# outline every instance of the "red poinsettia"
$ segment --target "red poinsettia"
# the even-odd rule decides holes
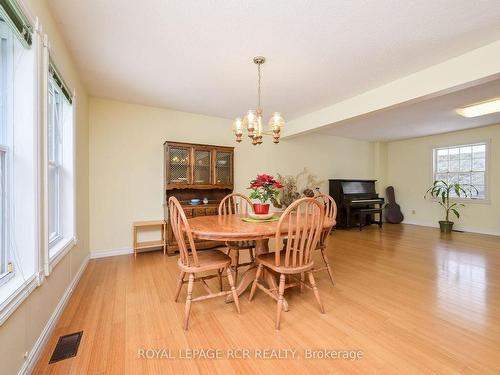
[[[273,183],[273,188],[278,189],[284,188],[283,187],[283,186],[280,182],[277,182]]]
[[[256,199],[260,200],[263,204],[270,200],[279,200],[279,189],[283,188],[282,184],[275,180],[273,176],[265,174],[260,174],[262,175],[257,175],[255,179],[251,181],[249,189],[253,190],[249,197],[252,199]]]

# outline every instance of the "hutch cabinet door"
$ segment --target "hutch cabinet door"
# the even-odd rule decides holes
[[[215,150],[215,171],[214,175],[215,181],[213,182],[217,185],[231,185],[233,182],[233,153],[229,151],[225,151]]]
[[[211,148],[193,147],[193,157],[192,155],[193,163],[193,174],[192,183],[195,185],[211,185],[212,156]]]
[[[170,197],[176,197],[180,202],[187,218],[208,215],[217,215],[219,203],[225,196],[233,191],[233,173],[234,163],[232,147],[165,141],[164,146],[164,216],[167,223],[167,254],[172,255],[179,249],[174,237],[169,220],[168,209],[168,201]],[[197,248],[202,249],[217,247],[224,244],[219,241],[211,241],[195,239]],[[189,203],[192,198],[202,199],[207,198],[209,202],[202,205],[194,206]]]
[[[166,172],[166,184],[174,184],[185,185],[191,183],[190,162],[190,147],[174,146],[168,146]]]

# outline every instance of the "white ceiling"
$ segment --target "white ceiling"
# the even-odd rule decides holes
[[[91,95],[229,118],[240,115],[256,103],[256,70],[250,59],[256,55],[265,55],[269,61],[263,66],[263,96],[264,110],[281,112],[287,120],[348,98],[395,79],[500,39],[500,8],[498,0],[426,0],[412,1],[390,0],[310,0],[247,0],[243,1],[151,0],[146,1],[118,0],[48,0]]]
[[[454,109],[487,100],[500,97],[500,78],[493,81],[440,96],[408,104],[386,109],[331,125],[321,130],[319,133],[357,139],[376,141],[388,141],[437,134],[500,123],[500,113],[470,118],[465,118],[457,114]]]

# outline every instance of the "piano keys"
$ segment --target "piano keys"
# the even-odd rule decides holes
[[[351,204],[371,204],[383,202],[385,200],[382,198],[378,198],[380,199],[367,199],[355,200],[351,200]]]
[[[343,179],[329,179],[329,192],[336,202],[338,207],[337,222],[337,227],[349,227],[357,224],[354,220],[360,220],[360,210],[382,209],[384,202],[384,198],[378,196],[375,189],[375,180]],[[376,212],[374,212],[370,219],[371,222],[376,222],[375,218]],[[381,221],[381,213],[379,219]]]

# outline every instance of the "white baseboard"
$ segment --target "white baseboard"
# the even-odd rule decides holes
[[[458,226],[454,226],[454,230],[455,229],[459,231],[474,233],[483,234],[487,235],[500,236],[500,231],[479,229],[477,228]],[[437,223],[429,223],[416,221],[408,220],[405,219],[402,223],[404,224],[408,224],[428,227],[439,228],[439,224]]]
[[[468,227],[458,227],[455,229],[460,230],[466,232],[476,233],[483,234],[487,235],[500,236],[500,231],[490,230],[486,230]]]
[[[22,375],[31,373],[47,341],[56,325],[70,298],[88,264],[90,257],[87,255],[75,276],[66,290],[44,328],[27,357],[18,374]]]
[[[430,223],[422,222],[411,220],[404,219],[402,222],[402,224],[416,225],[418,226],[431,227],[437,228],[440,226],[436,223]]]
[[[119,249],[100,250],[96,251],[92,251],[90,254],[90,258],[92,259],[96,259],[106,257],[116,256],[123,255],[132,254],[134,253],[132,248],[117,248]]]

